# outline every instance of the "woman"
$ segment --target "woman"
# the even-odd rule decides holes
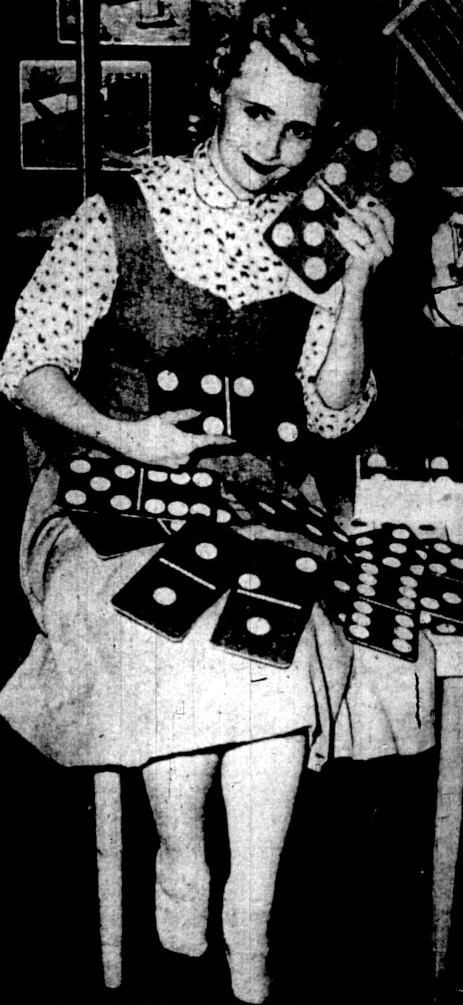
[[[361,419],[374,393],[374,380],[365,372],[362,314],[363,294],[371,272],[391,253],[393,220],[381,204],[358,205],[354,219],[339,220],[339,239],[349,253],[344,279],[326,298],[316,298],[267,247],[261,235],[290,200],[291,175],[310,153],[324,95],[324,65],[306,15],[306,3],[251,5],[216,62],[216,85],[210,94],[219,114],[214,135],[189,158],[160,157],[143,162],[135,176],[137,190],[127,214],[96,194],[62,228],[18,303],[17,323],[2,363],[2,387],[23,409],[106,450],[114,450],[135,461],[176,468],[206,453],[234,453],[234,473],[255,477],[268,468],[223,436],[185,431],[181,425],[198,414],[191,409],[149,415],[149,394],[133,398],[133,382],[119,376],[137,370],[129,350],[142,339],[148,363],[140,384],[148,384],[150,363],[176,351],[180,362],[230,336],[233,354],[243,352],[251,330],[265,362],[267,328],[279,334],[278,360],[282,381],[297,374],[309,430],[329,438],[348,430]],[[205,796],[220,762],[232,863],[224,899],[223,923],[234,995],[243,1002],[263,1002],[268,991],[266,932],[277,868],[309,739],[318,732],[323,753],[311,752],[321,764],[332,739],[320,731],[327,700],[312,623],[305,631],[290,670],[274,672],[238,656],[222,654],[208,643],[223,600],[201,617],[180,647],[121,617],[110,605],[111,597],[156,550],[153,546],[102,563],[55,502],[56,475],[49,467],[39,475],[29,507],[23,539],[23,580],[41,629],[29,657],[2,692],[0,710],[10,723],[44,752],[65,764],[141,764],[160,839],[157,861],[156,914],[160,943],[172,952],[198,958],[205,952],[209,877],[204,855],[202,819]],[[145,235],[155,282],[141,286],[128,308],[117,282],[122,266],[124,225],[144,213],[149,221]],[[338,705],[344,692],[349,663],[339,634],[324,621],[322,645],[330,651],[329,668]],[[146,259],[134,241],[125,274],[140,283]],[[120,360],[108,371],[107,358]]]

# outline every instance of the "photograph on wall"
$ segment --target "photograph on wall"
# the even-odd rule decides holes
[[[104,44],[137,45],[187,45],[190,40],[190,18],[191,0],[130,0],[122,3],[100,3],[100,42]],[[72,43],[78,41],[78,25],[79,15],[78,0],[57,0],[57,20],[58,40],[62,43]]]
[[[146,61],[102,61],[101,112],[102,160],[102,168],[115,169],[128,169],[132,167],[134,158],[152,153],[151,102],[151,65]]]
[[[24,169],[44,170],[75,169],[80,161],[80,131],[77,88],[76,62],[72,60],[49,61],[22,61],[20,66],[21,96],[21,164]],[[104,61],[101,66],[100,113],[102,144],[102,167],[110,169],[130,169],[136,156],[150,153],[152,148],[151,129],[151,66],[146,62]]]
[[[72,60],[24,60],[20,64],[21,167],[38,170],[47,169],[75,169],[80,160],[80,131],[77,89],[76,62]]]

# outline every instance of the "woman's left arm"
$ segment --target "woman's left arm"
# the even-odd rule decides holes
[[[365,371],[365,359],[363,329],[363,306],[365,290],[370,276],[382,261],[392,253],[394,221],[388,210],[372,197],[366,196],[358,204],[349,217],[344,215],[339,221],[337,237],[349,255],[343,282],[343,294],[328,350],[315,382],[317,392],[325,405],[334,410],[344,409],[353,403],[364,391],[368,375]]]

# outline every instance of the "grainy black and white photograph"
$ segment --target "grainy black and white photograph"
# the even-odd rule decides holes
[[[99,40],[101,44],[138,45],[188,45],[190,38],[190,20],[191,0],[127,0],[121,3],[100,3],[100,14]],[[75,43],[78,37],[79,25],[79,0],[56,0],[58,40],[63,43]]]
[[[0,681],[0,997],[6,1005],[39,1000],[54,1005],[324,1005],[463,1005],[463,0],[204,0],[99,4],[90,0],[6,0],[4,7],[4,321],[0,359],[0,409],[3,431],[3,641]]]

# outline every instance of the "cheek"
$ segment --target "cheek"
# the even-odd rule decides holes
[[[225,104],[219,130],[220,138],[231,145],[236,146],[240,144],[246,138],[249,133],[249,125],[250,121],[247,116],[244,116],[241,109],[237,106],[233,100],[229,100]]]

